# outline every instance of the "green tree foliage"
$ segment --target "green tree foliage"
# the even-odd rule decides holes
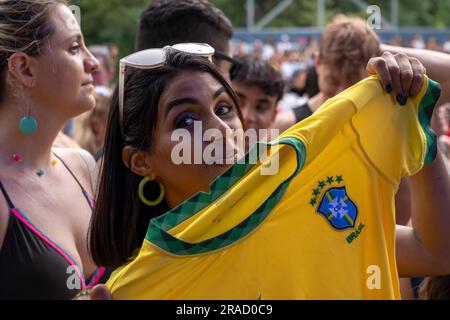
[[[119,47],[120,56],[124,56],[134,50],[134,40],[140,13],[149,3],[149,0],[75,0],[70,3],[79,6],[81,10],[81,26],[87,45],[94,44],[113,43]]]
[[[399,0],[399,27],[414,27],[416,26],[441,28],[450,27],[450,1],[446,0]],[[286,27],[294,27],[317,26],[317,0],[294,0],[292,4],[287,9],[267,26],[271,28]],[[231,20],[236,27],[246,27],[246,0],[212,0],[210,1],[223,10]],[[349,0],[325,0],[326,8],[326,17],[328,21],[337,13],[342,13],[356,15],[363,17],[368,15]],[[278,4],[282,0],[255,0],[256,11],[256,22]],[[391,0],[365,0],[370,5],[378,5],[381,9],[382,15],[388,20],[390,20],[391,14]]]
[[[88,44],[114,43],[120,48],[120,57],[133,51],[135,34],[140,12],[153,0],[74,0],[70,2],[81,7],[82,29]],[[416,26],[442,28],[450,27],[450,0],[399,0],[399,21],[400,27],[411,27]],[[317,0],[295,0],[287,9],[266,27],[273,28],[317,26]],[[214,5],[223,10],[230,19],[235,27],[246,27],[246,0],[210,0]],[[336,13],[343,13],[362,16],[367,16],[365,10],[361,10],[349,0],[325,0],[326,6],[326,17],[328,22]],[[255,16],[257,22],[282,0],[255,0],[256,9]],[[390,21],[391,0],[371,0],[366,2],[377,5],[381,8],[382,15]]]

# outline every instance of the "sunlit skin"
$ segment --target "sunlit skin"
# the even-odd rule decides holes
[[[170,81],[166,89],[161,96],[158,107],[157,124],[152,144],[153,148],[146,152],[135,153],[131,158],[131,170],[141,176],[149,177],[153,180],[163,184],[166,191],[166,200],[170,208],[174,208],[200,191],[208,191],[210,183],[232,164],[186,164],[176,165],[172,160],[172,151],[179,141],[171,141],[172,133],[178,129],[187,129],[191,134],[191,146],[201,145],[203,149],[210,143],[202,140],[202,136],[194,136],[194,121],[201,121],[203,132],[212,128],[218,129],[225,137],[227,130],[233,130],[242,129],[242,124],[238,114],[237,107],[222,85],[209,74],[196,72],[183,72]],[[126,147],[123,153],[125,165],[132,152],[132,147]]]
[[[261,88],[256,85],[250,85],[235,81],[232,85],[239,99],[245,129],[253,129],[257,130],[270,128],[276,116],[277,96],[266,94]]]

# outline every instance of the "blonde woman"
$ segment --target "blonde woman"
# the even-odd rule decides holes
[[[89,153],[76,149],[53,149],[54,140],[69,119],[94,108],[95,104],[92,73],[98,68],[98,62],[86,48],[80,28],[66,2],[62,0],[1,0],[0,5],[0,247],[0,299],[69,299],[97,283],[104,273],[104,269],[98,269],[88,252],[87,233],[93,205],[91,198],[93,187],[91,172],[95,170],[95,163]]]

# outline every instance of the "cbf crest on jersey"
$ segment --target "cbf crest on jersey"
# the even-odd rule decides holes
[[[323,197],[317,210],[321,214],[322,214],[327,220],[335,229],[342,230],[355,227],[355,225],[358,213],[358,209],[354,203],[350,198],[347,193],[345,186],[341,187],[335,187],[327,190]]]

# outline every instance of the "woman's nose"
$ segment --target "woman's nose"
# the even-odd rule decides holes
[[[93,73],[97,71],[99,67],[99,62],[88,50],[87,53],[87,57],[86,57],[84,62],[85,64],[85,68],[86,72],[91,73]]]
[[[207,122],[203,124],[203,128],[205,131],[209,129],[215,129],[220,131],[223,135],[225,138],[226,133],[231,130],[231,128],[228,123],[227,123],[222,119],[216,115],[214,114]]]

